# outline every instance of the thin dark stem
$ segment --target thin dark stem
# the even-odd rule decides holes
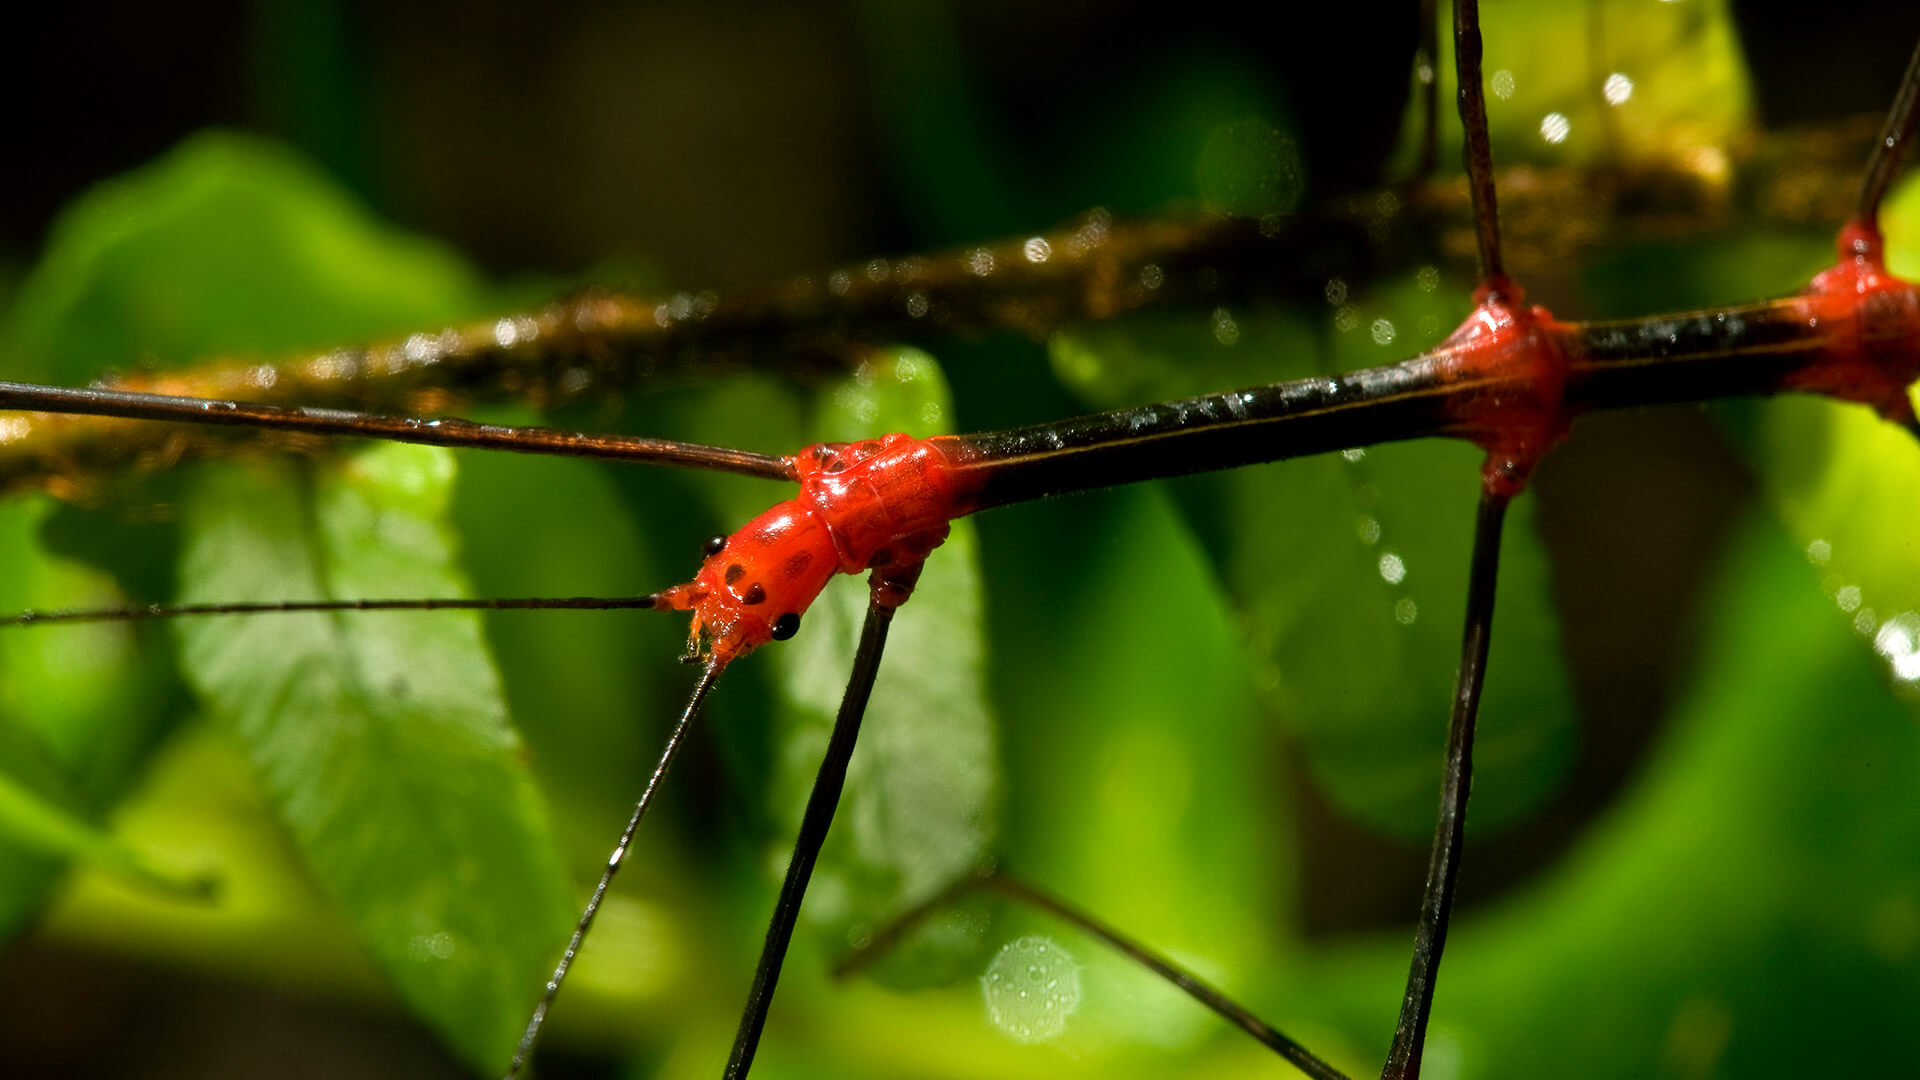
[[[1438,93],[1438,23],[1437,0],[1418,0],[1418,43],[1416,55],[1416,75],[1422,115],[1419,152],[1415,163],[1414,180],[1423,179],[1431,175],[1437,159]]]
[[[863,970],[895,948],[904,938],[934,913],[957,902],[968,894],[984,887],[986,882],[997,876],[998,870],[989,864],[955,880],[940,891],[898,913],[877,931],[864,937],[834,965],[831,974],[835,980],[840,980]]]
[[[460,419],[420,419],[311,408],[282,408],[268,405],[90,388],[79,390],[0,381],[0,408],[17,410],[242,427],[327,436],[368,437],[406,443],[676,465],[781,480],[795,479],[791,468],[783,459],[745,451],[631,436],[583,434],[544,428],[482,424]]]
[[[1876,221],[1880,204],[1905,154],[1920,119],[1920,43],[1917,43],[1879,137],[1875,143],[1863,180],[1856,213],[1856,221],[1869,224]]]
[[[724,1076],[733,1080],[748,1076],[808,883],[835,814],[868,700],[878,671],[894,608],[876,601],[870,603],[846,691],[808,803],[768,931]]]
[[[639,826],[682,745],[693,720],[722,670],[721,665],[710,661],[701,674],[678,721],[673,729],[641,796],[587,903],[557,966],[532,1014],[505,1075],[507,1080],[520,1076],[531,1054],[546,1016],[595,918],[612,880],[624,861]]]
[[[658,598],[652,595],[627,598],[500,598],[482,599],[448,598],[175,604],[155,604],[115,608],[44,611],[29,610],[0,617],[0,627],[34,625],[138,621],[177,617],[361,611],[511,610],[619,610],[652,609]]]
[[[1221,991],[1169,959],[1065,901],[1029,883],[998,873],[981,880],[982,886],[1038,908],[1072,924],[1170,982],[1216,1014],[1270,1048],[1307,1075],[1318,1080],[1347,1080],[1344,1074],[1225,995]]]
[[[1277,1053],[1315,1080],[1348,1080],[1344,1074],[1262,1020],[1198,976],[1154,950],[1048,891],[989,866],[958,880],[934,896],[906,910],[844,957],[833,970],[838,979],[860,970],[885,953],[934,912],[957,901],[971,891],[986,890],[1042,910],[1074,926],[1150,970]]]
[[[1502,529],[1509,496],[1483,491],[1476,520],[1462,649],[1451,714],[1438,821],[1407,986],[1395,1035],[1382,1075],[1383,1080],[1413,1080],[1418,1076],[1435,985],[1445,941],[1463,847],[1467,804],[1471,783],[1473,736],[1491,636]]]
[[[1483,43],[1479,27],[1477,0],[1454,0],[1454,23],[1459,112],[1465,133],[1464,154],[1476,227],[1482,284],[1504,280],[1490,140],[1488,132],[1482,76]]]

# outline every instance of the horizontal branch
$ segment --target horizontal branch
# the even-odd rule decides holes
[[[803,381],[853,367],[868,345],[1010,330],[1032,336],[1150,308],[1209,308],[1257,297],[1318,296],[1330,275],[1357,287],[1394,267],[1437,259],[1467,264],[1474,250],[1464,180],[1341,197],[1283,218],[1252,221],[1190,215],[1118,223],[1097,212],[1049,232],[934,255],[872,260],[761,289],[648,297],[589,291],[539,309],[371,345],[329,350],[277,364],[225,360],[167,373],[128,372],[106,384],[113,389],[174,396],[410,415],[444,414],[481,401],[523,401],[542,409],[584,399],[615,397],[659,380],[744,367],[771,368]],[[1827,225],[1848,213],[1860,146],[1873,128],[1862,124],[1757,139],[1729,174],[1727,162],[1675,161],[1596,171],[1573,168],[1515,170],[1500,176],[1509,262],[1518,272],[1571,257],[1603,238],[1695,234],[1741,220]],[[261,437],[235,430],[142,427],[76,418],[55,423],[17,416],[0,422],[0,491],[39,487],[65,492],[88,490],[107,478],[237,453]]]

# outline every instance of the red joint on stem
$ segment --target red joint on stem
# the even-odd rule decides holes
[[[834,574],[873,571],[871,586],[876,602],[895,608],[909,599],[926,557],[948,537],[951,519],[972,510],[973,483],[959,466],[965,456],[954,439],[919,439],[895,433],[879,439],[809,446],[787,460],[800,480],[800,492],[750,521],[705,560],[694,581],[659,593],[661,608],[691,611],[690,648],[696,652],[704,636],[711,662],[723,665],[777,638],[786,637]]]
[[[1871,406],[1889,421],[1906,422],[1914,415],[1907,388],[1920,377],[1920,297],[1914,285],[1887,272],[1882,234],[1872,222],[1854,221],[1841,228],[1837,239],[1838,263],[1816,275],[1799,297],[1800,315],[1824,343],[1819,360],[1789,377],[1782,389],[1814,393]]]
[[[1459,381],[1478,384],[1476,389],[1460,396],[1454,410],[1454,430],[1488,451],[1482,470],[1483,489],[1490,494],[1512,497],[1523,490],[1537,462],[1570,431],[1571,418],[1563,403],[1568,366],[1552,314],[1541,306],[1526,307],[1524,290],[1503,275],[1485,279],[1475,292],[1476,309],[1439,348],[1439,363]]]

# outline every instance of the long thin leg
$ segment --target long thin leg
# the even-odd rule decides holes
[[[363,600],[155,604],[113,608],[44,611],[29,610],[0,617],[0,627],[103,622],[130,622],[169,618],[232,615],[292,614],[296,613],[473,610],[615,610],[651,609],[657,605],[657,597],[651,596],[620,598],[575,597],[567,598],[487,598],[367,599]]]
[[[1476,0],[1454,0],[1455,47],[1458,82],[1458,107],[1465,131],[1464,154],[1475,221],[1483,286],[1505,281],[1500,249],[1497,205],[1482,79],[1482,39],[1479,28]]]
[[[1212,985],[1151,948],[1053,894],[992,867],[956,881],[945,890],[900,915],[837,965],[834,974],[839,978],[860,969],[897,943],[901,937],[933,912],[976,890],[989,890],[1047,912],[1101,941],[1168,981],[1212,1011],[1267,1046],[1315,1080],[1349,1080],[1345,1075],[1297,1042],[1263,1021]]]
[[[595,918],[612,880],[625,858],[638,828],[660,785],[683,743],[686,734],[723,666],[710,661],[703,671],[617,844],[608,859],[605,869],[588,901],[572,936],[528,1023],[505,1075],[510,1080],[519,1076],[530,1056],[546,1016]]]
[[[745,1078],[751,1066],[811,874],[828,832],[843,789],[848,766],[881,659],[894,608],[874,601],[869,606],[848,685],[803,819],[724,1076],[728,1078]]]
[[[1471,784],[1472,742],[1491,634],[1502,528],[1509,499],[1506,495],[1483,491],[1476,523],[1460,665],[1453,699],[1438,822],[1416,935],[1409,978],[1395,1035],[1382,1076],[1384,1080],[1410,1080],[1418,1075],[1437,974],[1446,937],[1464,839],[1466,806]]]
[[[1916,47],[1879,137],[1874,146],[1863,181],[1856,212],[1856,221],[1869,224],[1875,222],[1880,204],[1915,133],[1916,122],[1920,122],[1920,43]]]

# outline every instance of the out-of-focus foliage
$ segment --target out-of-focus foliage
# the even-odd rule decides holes
[[[902,907],[991,855],[1186,962],[1357,1076],[1378,1068],[1406,967],[1404,927],[1330,940],[1302,932],[1311,818],[1331,805],[1355,827],[1417,843],[1430,824],[1476,477],[1473,451],[1426,442],[1006,509],[958,527],[902,616],[756,1076],[1239,1076],[1283,1067],[1172,991],[1055,921],[982,901],[944,911],[870,980],[828,981],[830,962]],[[497,1070],[687,688],[679,621],[647,614],[285,618],[11,631],[0,642],[0,927],[88,950],[364,1003],[418,1020],[469,1070]],[[1920,458],[1910,437],[1849,408],[1789,401],[1725,410],[1778,514],[1745,517],[1694,615],[1702,647],[1643,769],[1562,858],[1509,893],[1465,911],[1450,944],[1428,1060],[1432,1076],[1798,1075],[1897,1072],[1920,1014],[1920,735],[1905,671],[1920,644],[1909,493]],[[647,592],[687,576],[700,544],[787,493],[765,483],[555,461],[371,447],[318,458],[201,466],[78,509],[35,496],[0,505],[0,600],[8,610],[139,600]],[[7,376],[80,382],[111,366],[318,348],[500,311],[524,289],[488,286],[457,254],[379,223],[297,156],[254,140],[213,136],[75,202],[0,327]],[[553,1074],[573,1055],[612,1056],[634,1077],[711,1076],[724,1055],[799,807],[838,696],[864,590],[845,579],[805,619],[801,636],[731,670],[636,849],[552,1022]],[[1463,272],[1436,259],[1372,284],[1062,333],[1049,343],[1057,385],[1032,342],[969,343],[878,351],[836,385],[797,389],[765,374],[672,389],[560,420],[786,453],[809,440],[960,429],[1394,360],[1441,337],[1468,306]],[[1304,161],[1269,189],[1243,174],[1292,151],[1295,110],[1244,64],[1168,57],[1157,94],[1088,122],[1073,158],[1121,208],[1195,196],[1246,212],[1283,213],[1313,177]],[[1523,504],[1510,522],[1475,801],[1475,844],[1523,827],[1552,799],[1584,742],[1553,605],[1553,570]],[[1748,113],[1728,22],[1714,4],[1688,3],[1618,20],[1608,41],[1637,90],[1616,112],[1630,151],[1664,140],[1717,149]],[[1488,4],[1488,69],[1514,86],[1495,103],[1496,149],[1541,162],[1594,161],[1601,113],[1587,69],[1584,10]],[[1580,298],[1612,315],[1791,290],[1829,255],[1826,238],[1746,232],[1684,249],[1620,248],[1568,274]],[[961,234],[1019,202],[965,93],[889,99],[899,167],[926,235]],[[1078,967],[1083,1000],[1058,1039],[1026,1046],[990,1027],[976,981],[1003,944],[1042,933]],[[969,74],[907,18],[876,6],[867,16],[879,82],[951,89]],[[128,870],[220,882],[212,902],[182,900]],[[1544,143],[1539,122],[1553,110],[1572,118],[1568,143]],[[1902,213],[1891,231],[1897,257],[1920,246]]]

